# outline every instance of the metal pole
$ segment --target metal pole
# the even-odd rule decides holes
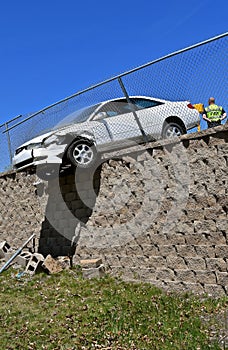
[[[7,135],[8,147],[10,159],[11,164],[12,166],[12,157],[13,159],[12,154],[11,143],[9,130],[8,129],[8,122],[5,122],[5,131]]]
[[[33,234],[14,254],[2,267],[0,270],[0,273],[4,271],[10,264],[21,252],[27,245],[35,236],[35,234]]]
[[[134,105],[131,101],[126,89],[121,78],[119,76],[118,81],[123,92],[129,105],[131,109],[135,119],[142,134],[144,141],[144,142],[148,142],[148,139],[144,131],[140,121],[135,110],[135,106]]]
[[[19,115],[17,116],[12,119],[7,122],[10,123],[11,123],[16,120],[22,117],[22,115]],[[0,128],[4,126],[6,124],[4,123],[0,125]]]

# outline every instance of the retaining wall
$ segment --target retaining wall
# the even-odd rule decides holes
[[[178,140],[157,142],[144,146],[135,146],[132,150],[116,152],[115,159],[105,161],[93,174],[86,171],[69,172],[58,179],[54,179],[48,182],[40,182],[35,174],[29,176],[23,173],[8,173],[0,176],[0,228],[1,240],[6,240],[11,246],[18,248],[34,231],[37,235],[36,243],[37,250],[45,255],[72,255],[76,264],[82,259],[101,257],[108,271],[114,275],[118,275],[127,280],[135,280],[148,281],[159,287],[172,291],[191,291],[195,293],[207,293],[214,295],[228,294],[228,222],[227,218],[228,206],[228,172],[227,168],[228,150],[228,125],[194,134],[184,135]]]

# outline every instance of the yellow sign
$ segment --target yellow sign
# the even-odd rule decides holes
[[[198,112],[202,114],[204,110],[204,105],[201,103],[196,104],[192,105],[194,106],[194,108],[198,110]]]

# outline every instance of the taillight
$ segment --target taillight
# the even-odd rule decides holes
[[[188,106],[187,107],[191,109],[195,109],[195,107],[190,103],[186,105]]]

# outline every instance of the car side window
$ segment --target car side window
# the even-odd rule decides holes
[[[119,101],[118,104],[119,114],[124,114],[132,112],[132,107],[134,106],[131,106],[128,102],[124,101]]]
[[[127,100],[119,100],[115,101],[109,102],[105,104],[98,110],[96,115],[94,119],[101,119],[103,119],[99,117],[100,114],[100,117],[102,112],[103,114],[103,116],[107,118],[108,117],[112,117],[123,114],[128,113],[130,113],[132,110],[130,106],[126,101]],[[96,117],[97,115],[97,118]]]
[[[105,104],[97,111],[95,118],[95,120],[97,115],[98,119],[102,119],[106,117],[111,117],[115,116],[119,114],[118,111],[117,107],[114,102],[109,102]],[[103,118],[101,118],[98,116],[102,116],[102,112],[103,114]]]
[[[159,101],[153,100],[144,99],[140,98],[132,98],[131,101],[132,101],[135,106],[136,104],[136,106],[138,110],[154,107],[160,105],[164,104],[163,103]]]

